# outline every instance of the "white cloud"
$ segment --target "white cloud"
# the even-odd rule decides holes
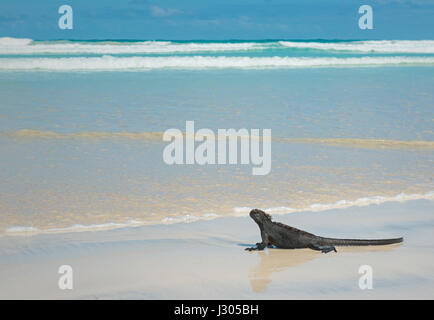
[[[150,7],[151,15],[154,17],[167,17],[176,14],[182,13],[182,11],[178,10],[179,9],[169,8],[165,9],[157,6],[155,5],[151,5]]]

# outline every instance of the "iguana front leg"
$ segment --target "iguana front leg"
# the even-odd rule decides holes
[[[268,245],[263,242],[259,243],[258,244],[257,242],[256,247],[250,247],[245,249],[245,250],[249,251],[260,250],[258,251],[263,250],[264,250],[264,248],[268,246]]]
[[[268,248],[272,248],[275,247],[271,244],[268,244],[267,246]],[[254,245],[258,246],[262,244],[262,243],[259,242]]]
[[[252,247],[244,249],[246,250],[249,251],[260,250],[258,251],[264,250],[265,247],[269,247],[270,245],[268,240],[268,236],[264,233],[266,232],[261,231],[261,234],[262,242],[258,243],[256,243],[256,247]]]

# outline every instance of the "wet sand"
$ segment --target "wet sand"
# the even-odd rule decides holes
[[[404,244],[373,247],[338,247],[338,253],[324,254],[307,249],[293,250],[269,249],[262,252],[248,252],[243,250],[260,240],[259,229],[249,217],[220,218],[207,221],[123,228],[104,231],[91,231],[67,233],[5,236],[0,237],[0,299],[9,299],[193,299],[388,299],[415,298],[434,299],[434,200],[416,200],[402,203],[392,202],[362,207],[354,207],[317,212],[305,212],[276,215],[274,219],[322,236],[353,238],[386,238],[404,236]],[[62,265],[71,265],[73,272],[73,290],[60,290],[58,286],[59,275],[58,268]],[[373,290],[363,290],[359,288],[359,269],[360,265],[371,265],[373,272]]]

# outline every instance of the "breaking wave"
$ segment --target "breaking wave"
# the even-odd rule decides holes
[[[29,70],[66,71],[101,71],[132,70],[179,69],[223,69],[227,68],[242,69],[294,68],[335,67],[392,66],[415,65],[434,65],[434,57],[365,57],[351,58],[323,57],[319,58],[297,57],[232,57],[220,56],[216,57],[202,56],[198,56],[178,57],[174,56],[162,57],[124,57],[104,56],[102,57],[49,58],[4,58],[0,59],[0,70]]]
[[[290,48],[294,48],[313,49],[331,51],[346,51],[361,52],[368,53],[366,52],[389,53],[434,53],[434,40],[419,40],[415,41],[405,40],[381,40],[379,41],[362,41],[340,42],[305,42],[283,41],[279,41],[280,45]]]
[[[334,209],[342,209],[357,206],[366,206],[374,204],[381,204],[385,202],[404,202],[412,200],[419,200],[423,199],[430,200],[434,200],[434,190],[423,194],[409,194],[401,193],[394,196],[376,196],[359,198],[355,200],[341,200],[333,203],[325,204],[320,204],[318,203],[312,204],[304,208],[292,208],[283,206],[281,207],[261,208],[264,211],[271,214],[284,214],[298,212],[316,212]],[[237,216],[245,216],[254,208],[246,207],[234,207],[234,214]]]
[[[0,54],[77,54],[156,54],[179,53],[210,52],[237,51],[262,50],[278,46],[278,42],[182,42],[160,41],[125,41],[121,42],[117,41],[96,41],[88,42],[62,41],[51,41],[35,42],[29,39],[0,38]]]
[[[235,51],[253,51],[273,49],[312,49],[326,51],[370,52],[385,53],[434,53],[434,40],[384,40],[362,41],[268,41],[167,41],[72,41],[65,40],[45,41],[34,41],[30,39],[3,37],[0,41],[0,54],[14,54],[18,55],[41,54],[156,54]]]

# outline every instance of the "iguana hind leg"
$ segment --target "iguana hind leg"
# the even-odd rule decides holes
[[[310,248],[314,250],[321,251],[323,253],[327,253],[332,251],[337,252],[337,251],[335,247],[331,245],[327,246],[323,246],[316,244],[312,244],[309,248]]]
[[[271,244],[268,244],[267,246],[268,248],[272,248],[275,247]],[[262,244],[263,243],[259,243],[259,242],[254,245],[258,246]]]

